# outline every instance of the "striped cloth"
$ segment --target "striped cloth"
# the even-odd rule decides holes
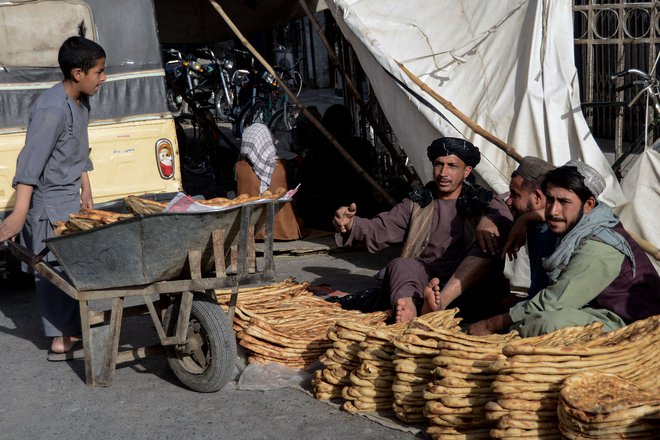
[[[245,159],[251,164],[254,171],[261,181],[260,190],[262,194],[270,185],[275,164],[276,150],[274,143],[273,137],[267,126],[261,123],[255,123],[244,129],[242,140],[239,159]]]

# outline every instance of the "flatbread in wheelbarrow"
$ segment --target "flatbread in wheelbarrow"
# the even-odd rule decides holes
[[[129,211],[137,215],[151,214],[163,212],[168,205],[168,203],[160,202],[143,198],[136,196],[131,196],[126,197],[124,201]]]

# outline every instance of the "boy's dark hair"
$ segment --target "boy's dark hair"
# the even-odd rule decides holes
[[[80,68],[83,72],[87,73],[101,58],[106,58],[106,54],[104,50],[100,45],[93,41],[79,36],[74,36],[68,38],[62,45],[59,50],[58,57],[58,62],[65,79],[72,79],[71,71],[76,68]]]
[[[584,203],[591,197],[596,197],[587,187],[584,182],[584,178],[578,171],[577,167],[573,166],[562,166],[547,172],[541,186],[542,191],[545,193],[549,184],[570,190],[577,195],[580,200]]]

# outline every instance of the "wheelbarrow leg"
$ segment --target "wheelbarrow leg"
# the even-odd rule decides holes
[[[85,360],[85,367],[86,383],[91,386],[112,386],[117,359],[120,332],[123,313],[124,297],[117,297],[113,299],[110,319],[107,325],[91,327],[88,301],[80,300],[80,308]]]

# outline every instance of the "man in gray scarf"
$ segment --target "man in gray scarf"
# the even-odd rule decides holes
[[[512,307],[507,314],[498,315],[470,326],[469,333],[483,335],[506,329],[513,325],[524,337],[535,336],[571,326],[586,325],[595,321],[602,322],[604,331],[612,331],[634,321],[660,313],[660,278],[644,252],[624,229],[610,207],[595,198],[605,189],[605,182],[601,175],[591,167],[579,161],[570,161],[565,165],[547,173],[542,185],[546,198],[545,220],[551,232],[561,238],[557,248],[542,264],[551,283],[530,299]]]

